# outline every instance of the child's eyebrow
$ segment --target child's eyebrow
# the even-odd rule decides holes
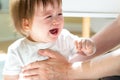
[[[40,12],[38,12],[34,15],[41,16],[45,16],[53,13],[55,11],[53,10],[44,10]],[[62,9],[60,9],[56,12],[61,12],[62,14]]]
[[[50,11],[45,11],[44,10],[43,15],[47,15],[53,13],[53,10],[48,10]]]
[[[47,10],[49,11],[45,11],[44,10],[43,15],[47,15],[53,13],[54,10]],[[56,12],[62,12],[62,9],[61,9]]]

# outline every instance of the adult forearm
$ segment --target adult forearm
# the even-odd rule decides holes
[[[97,56],[98,55],[107,51],[113,48],[119,44],[120,42],[120,34],[119,36],[120,32],[120,17],[119,17],[109,25],[107,27],[103,28],[104,29],[94,35],[92,38],[96,45],[97,50],[96,51]]]
[[[114,52],[100,56],[93,59],[89,61],[81,62],[77,62],[71,65],[71,69],[68,71],[68,75],[69,79],[95,79],[107,76],[120,75],[120,61],[119,63],[120,59],[120,50],[116,51],[118,52]]]

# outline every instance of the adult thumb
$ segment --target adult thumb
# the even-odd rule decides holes
[[[57,58],[58,57],[57,54],[59,54],[59,53],[50,49],[41,49],[38,51],[38,55],[39,54],[43,56],[45,56],[51,58]]]

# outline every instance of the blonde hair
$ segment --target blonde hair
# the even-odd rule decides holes
[[[44,9],[49,5],[47,4],[49,4],[53,5],[54,8],[54,2],[55,0],[14,0],[10,0],[10,12],[13,22],[14,25],[17,31],[23,35],[26,36],[27,34],[24,30],[22,26],[23,19],[27,19],[31,24],[33,19],[33,18],[35,10],[36,5],[38,5],[42,4]],[[59,7],[62,3],[62,0],[56,0],[57,1]]]

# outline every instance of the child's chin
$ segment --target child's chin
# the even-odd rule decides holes
[[[54,42],[58,39],[56,38],[55,38],[50,41],[53,42]]]

